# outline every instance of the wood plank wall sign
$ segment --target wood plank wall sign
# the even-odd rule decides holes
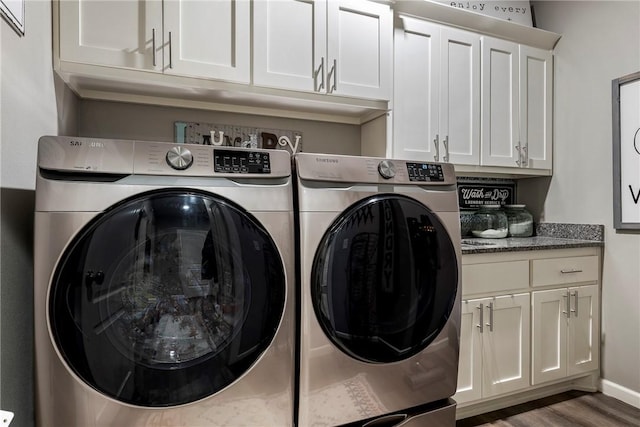
[[[457,8],[513,22],[531,27],[533,25],[532,13],[529,0],[438,0],[434,1],[445,4]]]
[[[640,230],[640,71],[614,80],[612,82],[613,132],[613,141],[614,223],[614,228],[621,230]]]

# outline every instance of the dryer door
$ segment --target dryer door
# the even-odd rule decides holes
[[[53,340],[66,365],[84,382],[106,396],[128,404],[149,407],[162,407],[183,404],[201,399],[224,389],[248,371],[270,344],[276,333],[283,314],[285,298],[285,274],[282,260],[274,242],[256,218],[231,202],[210,193],[187,190],[164,190],[139,195],[115,206],[97,217],[76,236],[61,257],[49,289],[48,316]]]
[[[317,318],[325,333],[337,347],[352,357],[366,362],[387,363],[405,359],[420,352],[432,342],[445,325],[453,309],[458,287],[458,267],[455,249],[447,230],[435,214],[427,207],[413,199],[398,195],[381,195],[365,199],[351,206],[337,218],[322,238],[314,259],[311,280],[311,296]]]

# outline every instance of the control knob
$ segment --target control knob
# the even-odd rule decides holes
[[[392,161],[386,160],[382,160],[378,165],[378,171],[381,176],[385,179],[390,179],[394,177],[396,172],[395,167],[395,166]]]
[[[193,162],[193,156],[190,150],[181,146],[177,146],[172,148],[167,152],[166,156],[166,160],[169,166],[177,170],[184,170],[190,167]]]

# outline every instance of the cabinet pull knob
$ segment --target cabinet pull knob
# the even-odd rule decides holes
[[[523,166],[525,167],[529,167],[529,162],[528,147],[528,143],[527,141],[523,147],[522,146],[522,151],[524,154],[524,159]]]
[[[518,159],[515,163],[519,166],[522,166],[522,151],[520,142],[514,146],[518,153]]]
[[[449,155],[448,138],[448,134],[443,140],[443,145],[445,149],[445,153],[443,157],[443,161],[445,162],[449,162]]]
[[[485,305],[481,304],[475,308],[479,309],[479,317],[480,315],[479,323],[480,324],[476,325],[480,330],[480,333],[483,333],[484,327],[484,306]]]
[[[439,151],[440,151],[439,144],[439,134],[437,134],[436,133],[435,138],[433,141],[435,147],[435,151],[434,160],[437,161],[438,161],[440,156]]]
[[[584,271],[580,269],[579,269],[562,269],[560,272],[563,274],[580,273]]]
[[[573,312],[575,317],[578,317],[578,291],[573,291],[575,292],[571,295],[575,298],[574,303],[574,309],[570,311]]]
[[[320,75],[321,79],[319,86],[318,86],[316,91],[319,92],[323,90],[324,90],[325,84],[324,63],[324,57],[321,57],[321,63],[319,67],[314,76],[317,83],[318,75]]]
[[[562,312],[568,319],[570,316],[570,307],[569,292],[567,291],[563,296],[565,308]]]
[[[489,303],[489,304],[487,308],[489,309],[489,323],[487,323],[487,326],[489,326],[489,331],[492,332],[493,332],[494,315],[494,306],[493,302]]]
[[[152,64],[155,68],[156,64],[156,32],[154,27],[152,30]]]
[[[173,69],[172,64],[172,35],[171,31],[168,32],[169,42],[169,68]]]
[[[337,88],[337,78],[336,74],[337,66],[337,62],[335,58],[333,61],[333,65],[331,69],[327,75],[327,79],[330,83],[332,76],[333,78],[333,83],[330,89],[329,88],[329,93],[333,93]]]

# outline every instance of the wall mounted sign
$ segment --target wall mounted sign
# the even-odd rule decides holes
[[[25,31],[24,23],[25,7],[25,0],[0,0],[0,12],[5,20],[21,35],[24,35]]]
[[[458,180],[458,194],[459,206],[461,210],[466,210],[477,209],[482,206],[487,205],[506,205],[515,203],[515,184],[506,182],[502,183],[496,182],[466,182]]]
[[[475,1],[435,0],[439,3],[446,4],[452,7],[478,13],[496,18],[510,21],[531,27],[533,22],[530,4],[529,0],[513,0],[511,1],[495,0]]]
[[[174,123],[175,137],[175,143],[181,143],[252,148],[277,149],[285,150],[292,154],[302,151],[302,132],[293,130],[274,129],[210,123],[178,121]]]
[[[640,71],[612,81],[613,133],[613,172],[614,192],[614,228],[622,230],[640,230]]]

